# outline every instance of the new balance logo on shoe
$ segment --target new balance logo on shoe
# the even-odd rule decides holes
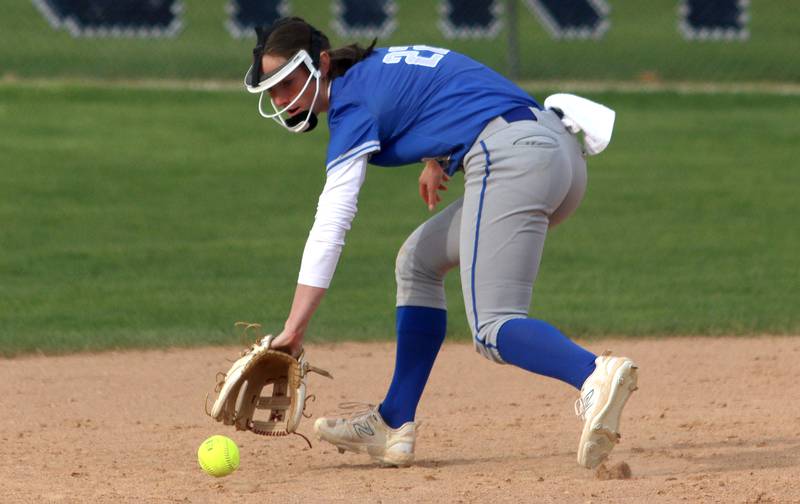
[[[595,390],[591,389],[584,395],[580,397],[576,403],[576,413],[579,417],[583,419],[586,412],[594,405],[594,400]]]
[[[353,425],[353,429],[359,437],[371,437],[375,435],[375,432],[371,426],[365,421],[361,422],[355,423]]]

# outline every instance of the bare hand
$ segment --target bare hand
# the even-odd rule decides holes
[[[429,211],[433,211],[435,207],[441,200],[438,190],[447,191],[446,183],[451,179],[436,160],[428,159],[419,177],[419,192],[421,197],[428,207]]]

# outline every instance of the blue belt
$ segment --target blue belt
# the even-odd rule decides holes
[[[506,122],[511,123],[519,121],[529,120],[533,121],[537,121],[537,117],[531,109],[530,107],[521,106],[513,109],[500,115]]]

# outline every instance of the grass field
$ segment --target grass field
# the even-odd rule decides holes
[[[134,346],[186,345],[236,341],[231,325],[237,320],[257,320],[276,330],[287,313],[303,246],[324,179],[322,168],[326,131],[294,136],[257,117],[254,99],[239,91],[183,91],[83,85],[26,86],[0,83],[0,356],[35,351],[54,352]],[[799,172],[796,165],[800,125],[785,118],[800,115],[800,98],[753,94],[699,95],[667,93],[607,93],[590,95],[619,111],[615,137],[608,151],[591,160],[589,191],[577,215],[550,235],[531,311],[578,337],[613,335],[789,333],[799,331],[800,234],[797,230]],[[371,167],[360,200],[359,211],[330,293],[308,333],[312,340],[393,338],[394,256],[403,239],[429,214],[415,192],[419,167],[388,169]],[[469,337],[456,274],[449,279],[450,333],[455,338]],[[460,195],[461,176],[456,176],[445,202]]]
[[[600,79],[627,80],[643,78],[672,80],[800,82],[800,59],[789,57],[798,37],[798,3],[794,0],[772,0],[768,2],[750,2],[748,28],[751,35],[748,41],[687,42],[678,32],[678,0],[649,0],[645,9],[640,0],[615,0],[610,3],[610,28],[601,40],[555,40],[523,0],[519,0],[517,17],[520,51],[520,79]],[[253,37],[242,40],[233,39],[225,29],[227,0],[182,0],[184,28],[175,39],[103,38],[72,38],[66,30],[53,30],[30,0],[5,3],[0,21],[0,74],[28,77],[50,77],[54,76],[111,78],[240,79],[250,61]],[[398,2],[397,29],[382,45],[421,43],[444,46],[464,52],[502,71],[507,69],[507,36],[504,30],[494,39],[449,40],[444,38],[437,24],[439,2],[428,0],[405,0]],[[334,46],[351,42],[336,36],[331,26],[333,0],[293,0],[288,2],[293,14],[305,17],[331,36]]]

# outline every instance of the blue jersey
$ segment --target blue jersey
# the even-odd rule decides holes
[[[328,119],[330,138],[327,153],[326,168],[330,171],[349,159],[366,154],[370,154],[370,163],[380,166],[396,166],[420,162],[424,158],[449,158],[443,165],[450,175],[458,169],[465,155],[487,123],[498,116],[520,106],[540,107],[534,99],[509,80],[487,67],[459,53],[427,46],[380,48],[332,82]]]

